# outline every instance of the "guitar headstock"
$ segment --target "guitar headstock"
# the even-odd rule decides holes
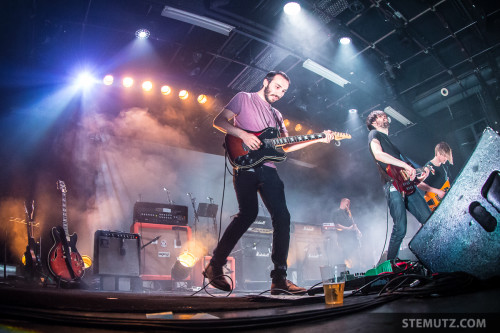
[[[353,137],[350,134],[341,132],[333,132],[334,134],[334,139],[335,141],[339,141],[345,139],[350,139]]]
[[[56,184],[57,185],[57,189],[61,191],[62,193],[66,193],[67,191],[66,186],[64,182],[65,181],[59,180],[58,180]]]

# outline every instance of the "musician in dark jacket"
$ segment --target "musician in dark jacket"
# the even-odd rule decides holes
[[[416,191],[409,195],[398,191],[394,185],[393,180],[387,172],[387,166],[401,168],[408,176],[411,181],[414,181],[417,176],[417,172],[414,167],[402,160],[403,157],[399,150],[390,140],[388,135],[389,131],[389,120],[387,114],[379,110],[375,110],[370,113],[366,120],[366,124],[369,131],[368,142],[370,151],[378,167],[384,186],[383,186],[392,219],[394,223],[387,252],[387,260],[396,259],[400,246],[406,234],[407,228],[407,220],[406,209],[421,223],[424,224],[430,215],[431,211],[420,193]],[[430,171],[424,167],[422,174],[418,177],[418,181],[425,179]]]
[[[279,176],[273,162],[268,161],[264,164],[247,169],[234,169],[233,183],[239,207],[239,211],[227,227],[220,241],[214,251],[212,259],[203,272],[204,276],[212,281],[212,285],[221,290],[230,291],[231,287],[223,275],[222,268],[225,264],[228,256],[240,238],[255,220],[258,213],[258,192],[271,215],[273,227],[273,243],[271,256],[274,266],[271,275],[272,280],[271,289],[271,294],[290,293],[304,293],[305,289],[297,286],[290,281],[286,279],[287,263],[290,235],[290,217],[285,198],[284,185]],[[251,150],[258,150],[262,144],[261,140],[255,135],[247,131],[259,132],[270,127],[274,127],[284,136],[288,136],[281,113],[271,105],[280,99],[288,89],[290,81],[285,72],[273,72],[267,74],[263,81],[263,87],[257,92],[252,93],[242,92],[236,94],[214,120],[214,127],[225,133],[238,138]],[[283,147],[285,152],[294,151],[318,142],[329,143],[334,137],[334,133],[330,131],[325,131],[325,137],[306,142],[290,144]]]

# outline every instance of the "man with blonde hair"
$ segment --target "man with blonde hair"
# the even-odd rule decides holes
[[[449,189],[451,185],[449,166],[448,167],[447,162],[453,166],[452,148],[445,142],[440,142],[435,147],[435,156],[425,165],[431,166],[433,170],[426,179],[417,186],[420,189],[426,192],[425,199],[427,203],[432,211],[439,205]]]

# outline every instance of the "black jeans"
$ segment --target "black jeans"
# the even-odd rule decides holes
[[[263,166],[248,170],[235,171],[233,181],[239,207],[239,212],[235,216],[226,229],[219,243],[215,249],[211,263],[212,265],[221,267],[225,264],[229,255],[239,240],[255,220],[258,214],[258,198],[257,193],[259,193],[263,202],[270,213],[273,226],[273,234],[272,253],[271,258],[274,264],[274,269],[271,273],[272,279],[281,279],[286,277],[287,264],[290,236],[290,215],[286,205],[284,189],[284,185],[278,174],[276,169],[268,166]]]
[[[387,260],[394,259],[396,258],[401,244],[406,234],[407,228],[407,214],[406,210],[410,211],[415,218],[422,224],[426,222],[431,213],[429,207],[420,193],[417,191],[411,195],[403,197],[390,183],[385,184],[384,189],[391,216],[393,219],[394,224],[391,235],[387,255]]]

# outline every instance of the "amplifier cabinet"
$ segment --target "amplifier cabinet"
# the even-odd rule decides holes
[[[234,252],[234,256],[238,264],[238,268],[236,276],[239,288],[249,290],[256,286],[258,289],[264,286],[269,287],[271,281],[270,272],[274,267],[271,257],[272,251],[272,235],[246,233],[240,240],[240,248]]]
[[[176,261],[178,256],[183,252],[188,250],[192,239],[192,232],[190,227],[186,226],[166,225],[149,223],[135,222],[131,228],[131,232],[141,235],[142,243],[144,247],[141,251],[141,263],[140,270],[142,280],[171,280],[171,270]],[[158,240],[153,240],[158,237]]]
[[[296,269],[299,283],[306,285],[313,284],[321,280],[320,271],[319,267],[328,264],[328,254],[326,249],[325,239],[320,225],[312,225],[299,223],[295,223],[293,227],[294,231],[291,238],[289,256],[289,261],[292,267]]]
[[[97,230],[94,236],[94,274],[122,276],[138,277],[140,273],[140,237],[138,234],[115,231]]]
[[[145,202],[135,202],[134,207],[133,222],[153,223],[171,225],[188,225],[188,206],[182,206],[169,204]]]

